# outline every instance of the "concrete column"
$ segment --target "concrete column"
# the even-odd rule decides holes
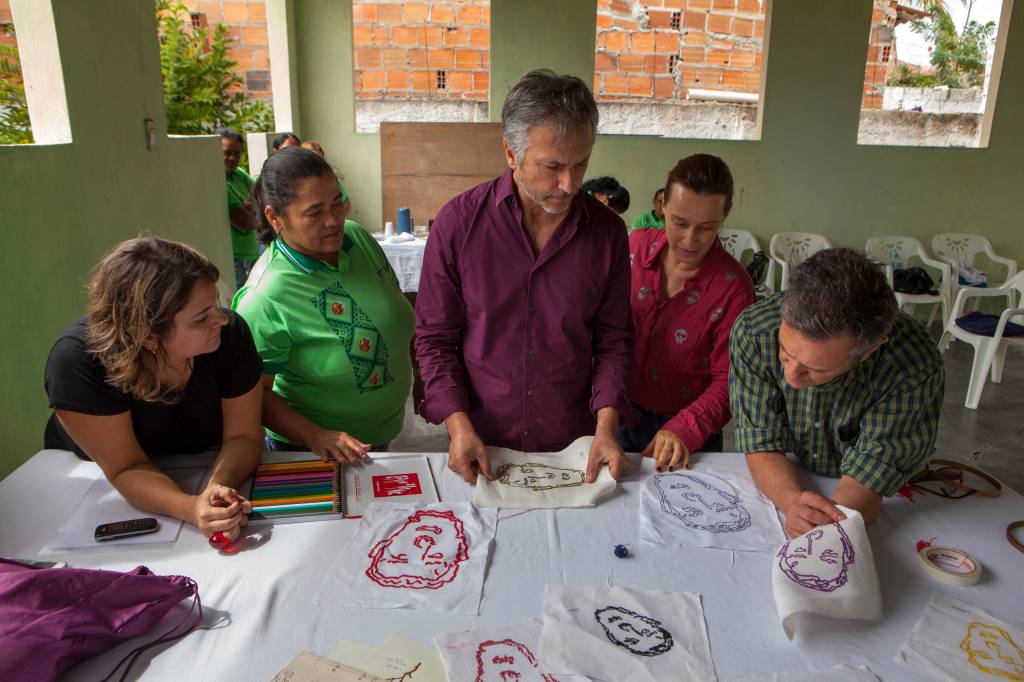
[[[299,102],[295,52],[295,41],[294,0],[265,0],[266,4],[267,27],[271,67],[271,76],[275,122],[275,130],[279,132],[289,131],[298,133],[300,126]]]
[[[70,143],[72,139],[70,120],[52,2],[36,0],[12,0],[11,7],[16,26],[22,72],[33,135],[36,144],[53,144]]]

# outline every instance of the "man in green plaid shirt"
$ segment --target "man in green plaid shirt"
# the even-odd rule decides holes
[[[878,264],[849,249],[831,249],[815,254],[792,272],[785,292],[751,306],[736,319],[730,338],[730,403],[736,423],[737,450],[747,453],[747,463],[760,489],[786,514],[786,532],[794,537],[814,527],[844,518],[836,503],[858,510],[869,524],[877,516],[883,496],[891,496],[933,451],[944,387],[944,372],[940,354],[923,325],[898,312],[896,299]],[[817,474],[841,478],[830,499],[804,488],[787,452],[792,452],[803,466]]]

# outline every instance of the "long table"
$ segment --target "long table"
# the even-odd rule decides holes
[[[142,563],[159,574],[184,574],[197,580],[205,612],[204,629],[145,653],[133,673],[146,680],[268,680],[302,649],[325,655],[343,638],[376,645],[394,632],[431,645],[433,634],[515,622],[541,615],[544,584],[613,585],[644,589],[701,593],[715,666],[721,680],[749,674],[865,664],[883,680],[924,680],[893,660],[935,589],[1014,619],[1024,612],[1024,556],[1003,539],[1007,523],[1024,517],[1024,498],[1006,487],[1001,497],[948,500],[933,496],[887,499],[870,535],[882,587],[885,621],[876,623],[803,617],[795,641],[788,641],[777,618],[770,586],[770,555],[708,549],[674,550],[638,541],[638,502],[641,483],[653,470],[653,461],[646,459],[626,476],[615,496],[590,509],[501,511],[479,617],[469,617],[410,610],[370,610],[312,606],[314,593],[356,527],[355,519],[301,523],[261,529],[261,543],[232,557],[214,552],[199,532],[186,524],[175,545],[107,547],[46,555],[79,567],[128,570]],[[99,475],[99,468],[64,451],[41,451],[0,483],[0,556],[34,558],[64,524]],[[951,588],[927,578],[919,567],[914,543],[926,538],[972,552],[986,567],[981,583],[969,588]],[[441,498],[447,502],[472,499],[472,488],[444,467],[445,455],[437,453],[428,455]],[[72,670],[65,679],[98,680],[139,641],[132,642]],[[736,454],[699,455],[694,469],[746,470],[742,455]],[[616,543],[629,543],[633,556],[616,559],[612,550]],[[832,480],[809,476],[807,481],[827,493],[834,484]]]

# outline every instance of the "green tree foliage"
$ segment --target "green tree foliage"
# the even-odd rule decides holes
[[[0,144],[9,144],[32,143],[33,139],[21,71],[19,54],[17,46],[0,46]],[[2,28],[7,35],[15,36],[13,23],[8,23]]]
[[[243,80],[236,72],[237,63],[227,55],[231,39],[224,24],[216,24],[212,31],[208,28],[193,28],[189,11],[183,4],[169,0],[156,0],[160,49],[160,57],[168,130],[172,134],[208,134],[220,127],[229,127],[240,132],[260,132],[274,129],[272,110],[263,101],[250,99],[241,87]]]
[[[886,85],[901,87],[926,88],[932,88],[938,85],[936,77],[930,74],[925,74],[904,64],[900,64],[889,79]]]
[[[969,19],[970,9],[975,0],[960,0],[968,10],[968,18],[962,31],[958,33],[946,5],[946,0],[926,0],[926,9],[930,14],[929,18],[912,21],[912,30],[926,39],[931,45],[931,63],[935,68],[935,85],[953,88],[980,87],[984,84],[987,47],[996,34],[996,23],[991,21],[983,24]]]

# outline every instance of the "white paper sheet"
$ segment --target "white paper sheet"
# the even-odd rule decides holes
[[[514,680],[518,682],[587,682],[588,678],[576,675],[558,675],[557,680],[538,658],[543,622],[539,619],[532,619],[527,621],[477,630],[437,634],[434,639],[436,647],[442,658],[449,680],[453,682],[504,682]]]
[[[984,609],[937,592],[932,597],[896,659],[910,668],[934,679],[953,682],[1009,680],[1024,681],[1024,624],[998,617]]]
[[[785,543],[778,551],[772,562],[772,585],[777,611],[787,636],[792,639],[796,624],[796,615],[801,612],[846,619],[880,620],[882,616],[880,588],[870,544],[862,516],[855,510],[839,506],[847,518],[840,522],[817,527]]]
[[[373,501],[397,502],[422,505],[439,502],[439,498],[427,458],[422,455],[374,454],[372,463],[343,467],[345,515],[349,517],[361,516]]]
[[[138,544],[172,543],[177,540],[183,521],[172,517],[146,512],[128,502],[104,476],[94,483],[71,516],[43,552],[84,548]],[[156,518],[160,527],[153,533],[110,540],[100,542],[95,539],[94,534],[97,525],[134,519],[144,517]],[[164,471],[186,492],[197,493],[208,470],[203,467],[171,469]]]
[[[579,587],[547,585],[545,590],[544,613],[540,660],[555,672],[579,674],[610,682],[677,682],[681,680],[712,681],[716,679],[699,593],[641,592],[619,587]]]
[[[477,510],[471,503],[437,504],[423,506],[376,502],[368,507],[355,533],[329,569],[314,598],[314,604],[364,608],[409,608],[474,616],[478,614],[484,576],[495,530],[496,510]]]
[[[480,507],[516,508],[559,508],[592,506],[615,489],[616,483],[606,467],[602,467],[596,480],[591,484],[583,483],[593,437],[580,437],[559,453],[527,453],[501,448],[487,447],[488,458],[495,481],[489,481],[482,476],[477,479],[474,502]]]
[[[292,661],[273,678],[272,682],[388,682],[382,678],[367,674],[340,663],[304,651],[297,654]]]
[[[647,479],[642,490],[640,505],[640,538],[648,542],[682,548],[713,548],[760,552],[774,552],[786,539],[775,507],[757,488],[751,476],[743,474],[702,469],[698,471],[689,470],[654,474]]]
[[[358,669],[360,664],[374,653],[375,647],[359,642],[352,640],[342,640],[327,657],[333,661]]]
[[[420,643],[398,635],[392,635],[374,649],[355,667],[359,669],[387,680],[400,680],[404,682],[448,682],[443,663],[437,651]]]

